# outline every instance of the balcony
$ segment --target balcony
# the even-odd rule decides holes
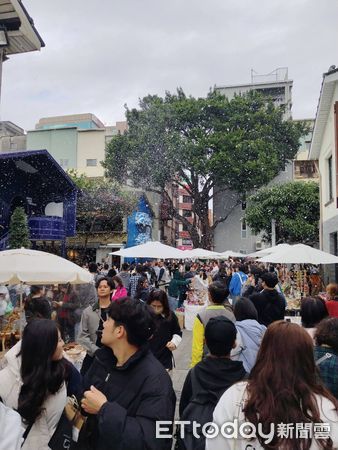
[[[62,217],[52,216],[31,216],[28,220],[28,224],[30,231],[30,240],[61,240],[65,238],[65,223]]]

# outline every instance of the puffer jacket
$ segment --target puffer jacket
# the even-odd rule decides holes
[[[21,450],[49,450],[48,444],[56,428],[66,403],[67,396],[65,383],[63,384],[59,391],[55,394],[48,396],[43,406],[43,411],[41,415],[34,423]],[[18,399],[22,383],[20,372],[21,362],[21,357],[17,357],[21,347],[21,340],[13,348],[9,350],[5,356],[8,364],[4,369],[0,371],[0,396],[6,406],[16,409],[18,405]],[[24,423],[22,427],[27,427]]]
[[[231,352],[231,359],[235,361],[242,361],[245,369],[247,373],[250,373],[252,368],[255,364],[258,351],[264,334],[266,330],[265,326],[260,324],[255,320],[249,319],[241,321],[237,321],[235,324],[237,331],[236,342],[236,346]]]

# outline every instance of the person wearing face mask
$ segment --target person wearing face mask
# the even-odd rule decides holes
[[[163,365],[168,371],[171,371],[173,367],[173,357],[172,353],[179,345],[182,339],[182,332],[179,325],[177,317],[170,309],[167,295],[163,290],[158,289],[151,292],[147,301],[147,304],[152,308],[156,315],[156,330],[149,342],[150,348],[154,355]]]
[[[5,405],[16,410],[21,416],[22,424],[25,429],[23,450],[49,450],[48,444],[56,428],[66,403],[67,395],[66,383],[68,362],[63,358],[63,341],[57,325],[54,321],[46,319],[35,319],[28,323],[23,332],[22,340],[6,353],[7,366],[0,373],[0,397]]]

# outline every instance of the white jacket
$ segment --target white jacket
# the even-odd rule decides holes
[[[21,448],[22,436],[24,432],[21,422],[21,418],[19,414],[6,406],[0,402],[0,450],[20,450]]]
[[[66,403],[67,396],[65,382],[57,393],[48,397],[43,406],[43,411],[41,415],[35,422],[31,429],[21,450],[49,450],[48,443],[54,432],[58,423]],[[21,340],[11,349],[5,355],[8,364],[4,369],[0,371],[0,396],[6,406],[16,409],[18,405],[18,399],[22,383],[20,372],[21,361],[21,357],[17,357],[21,347]]]
[[[244,405],[247,397],[245,390],[248,382],[239,382],[230,387],[223,395],[220,399],[213,413],[213,422],[220,428],[226,422],[231,422],[238,421],[239,429],[243,422],[247,422],[242,411]],[[250,440],[243,438],[239,434],[237,440],[233,437],[224,437],[220,432],[216,437],[206,439],[206,450],[264,450],[257,439]],[[322,422],[330,424],[330,436],[333,442],[333,448],[338,449],[338,415],[332,403],[326,397],[316,396]],[[313,438],[310,450],[319,450],[320,448]],[[232,430],[229,429],[229,436]]]

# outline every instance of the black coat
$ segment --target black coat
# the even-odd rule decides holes
[[[154,355],[163,365],[167,369],[172,369],[173,365],[173,357],[172,352],[165,346],[172,338],[174,334],[182,336],[182,332],[179,325],[177,317],[174,313],[171,313],[169,318],[166,318],[161,315],[156,316],[156,321],[157,327],[153,337],[149,342],[150,348]]]
[[[228,358],[215,358],[207,356],[192,369],[189,371],[185,380],[181,395],[179,407],[180,418],[184,410],[197,393],[193,391],[191,376],[191,371],[194,370],[197,384],[199,388],[199,392],[208,392],[209,394],[214,394],[219,399],[227,389],[235,383],[247,378],[247,374],[241,361],[233,361]]]
[[[161,363],[156,359],[148,348],[143,348],[138,351],[121,367],[116,367],[116,359],[111,349],[103,347],[95,353],[95,359],[85,377],[84,386],[86,391],[93,385],[105,394],[108,400],[102,407],[98,414],[89,417],[86,423],[88,448],[95,450],[139,450],[147,449],[166,450],[171,448],[171,439],[156,439],[156,420],[172,421],[174,417],[175,403],[176,399],[171,380]]]
[[[256,308],[258,315],[258,322],[263,325],[267,326],[273,322],[279,320],[283,320],[285,315],[285,311],[286,305],[285,301],[281,294],[280,295],[276,289],[271,290],[265,289],[259,293],[253,294],[248,297],[253,303]]]

